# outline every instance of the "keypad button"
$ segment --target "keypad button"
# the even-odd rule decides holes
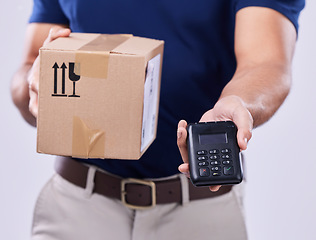
[[[207,168],[200,168],[199,170],[201,178],[202,177],[206,177],[210,175],[210,172],[209,168],[205,167]]]
[[[221,173],[219,172],[214,172],[213,171],[212,176],[221,176]]]
[[[219,155],[211,155],[209,158],[212,160],[216,160],[219,159]]]
[[[216,172],[214,171],[220,171],[221,169],[221,167],[219,166],[214,166],[216,167],[212,167],[211,170],[212,171]]]
[[[225,166],[223,170],[224,171],[224,175],[233,175],[234,174],[234,170],[233,166],[228,166],[230,167],[226,166]]]
[[[231,149],[227,148],[223,149],[222,148],[221,153],[230,153],[231,151]]]
[[[220,161],[211,161],[210,164],[213,165],[220,165]]]
[[[197,154],[200,155],[206,155],[207,153],[207,151],[205,150],[201,150],[197,151]]]
[[[225,160],[221,162],[224,164],[222,165],[229,165],[233,162],[229,160]]]
[[[197,158],[200,162],[201,161],[207,160],[207,156],[201,156]]]
[[[222,159],[230,159],[232,157],[228,154],[224,154],[226,155],[222,155]]]
[[[218,154],[219,152],[219,150],[217,149],[212,149],[208,152],[211,154]]]
[[[208,162],[206,161],[202,161],[204,162],[198,162],[198,165],[201,166],[208,166]]]

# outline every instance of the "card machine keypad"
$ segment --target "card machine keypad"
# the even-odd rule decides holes
[[[199,167],[200,176],[209,176],[210,174],[214,176],[221,176],[222,172],[225,175],[231,175],[234,173],[234,169],[232,165],[231,155],[228,153],[231,153],[231,149],[227,148],[223,148],[225,149],[212,149],[208,151],[206,150],[201,150],[197,151],[197,160],[199,160],[197,163]]]

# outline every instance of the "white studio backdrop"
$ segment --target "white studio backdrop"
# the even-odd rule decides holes
[[[293,85],[291,93],[279,111],[269,122],[254,130],[253,137],[246,152],[247,170],[247,180],[245,204],[247,224],[250,240],[277,240],[281,239],[292,240],[315,240],[316,232],[314,216],[316,216],[316,188],[314,184],[316,180],[316,109],[316,78],[316,26],[316,0],[307,0],[306,7],[301,14],[299,36],[293,66]],[[36,153],[36,130],[25,123],[12,103],[9,90],[11,78],[20,62],[26,25],[32,6],[32,0],[13,0],[1,2],[0,14],[1,50],[0,67],[2,74],[2,78],[0,90],[0,108],[2,112],[0,122],[0,239],[29,239],[32,220],[33,208],[39,191],[53,173],[53,157]]]

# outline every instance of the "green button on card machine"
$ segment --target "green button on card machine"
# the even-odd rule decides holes
[[[187,129],[188,133],[188,138],[187,138],[189,158],[191,182],[196,186],[227,185],[237,184],[241,182],[243,177],[240,155],[240,150],[237,141],[237,126],[231,121],[223,121],[219,122],[196,123],[189,124]]]

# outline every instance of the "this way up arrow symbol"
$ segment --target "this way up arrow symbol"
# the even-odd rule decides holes
[[[55,63],[52,68],[54,68],[54,94],[57,94],[57,71],[59,67],[57,63],[55,61]]]
[[[65,94],[65,69],[67,68],[64,62],[61,67],[62,69],[62,94]]]

